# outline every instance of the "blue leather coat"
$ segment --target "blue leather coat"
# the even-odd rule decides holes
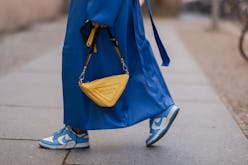
[[[64,123],[73,127],[88,130],[121,128],[130,126],[153,116],[168,108],[170,105],[174,104],[155,59],[150,45],[145,36],[144,30],[143,19],[140,6],[138,0],[71,0],[66,33],[63,50],[62,61],[63,94],[64,108]],[[86,20],[90,20],[104,24],[110,27],[119,44],[121,52],[128,66],[130,74],[130,78],[127,86],[123,94],[115,106],[111,108],[103,108],[99,107],[83,94],[77,84],[79,76],[87,56],[88,50],[80,34],[80,27],[84,24]],[[97,44],[98,53],[92,57],[86,75],[86,80],[93,80],[99,78],[116,74],[122,73],[120,62],[105,31],[101,31],[99,37]],[[163,62],[168,64],[165,58]]]

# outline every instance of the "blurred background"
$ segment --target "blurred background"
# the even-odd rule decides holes
[[[244,54],[248,49],[247,35],[243,35],[248,27],[247,22],[248,4],[248,0],[153,0],[151,3],[153,12],[156,17],[156,21],[160,32],[163,33],[163,26],[170,26],[180,37],[180,39],[187,49],[197,62],[206,75],[224,103],[231,113],[242,130],[248,138],[248,64],[247,59]],[[0,0],[0,77],[4,77],[10,73],[15,72],[21,66],[34,59],[58,48],[62,48],[66,24],[66,18],[69,4],[69,0],[21,0]],[[165,41],[170,39],[164,35]],[[167,24],[163,25],[164,21]]]

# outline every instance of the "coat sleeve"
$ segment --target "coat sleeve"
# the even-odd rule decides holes
[[[100,23],[112,27],[119,13],[121,5],[124,0],[88,0],[87,8],[86,10],[88,19],[92,21]]]

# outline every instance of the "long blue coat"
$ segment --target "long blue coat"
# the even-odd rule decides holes
[[[145,36],[144,30],[143,19],[140,6],[138,0],[71,0],[66,33],[63,50],[62,61],[63,94],[64,108],[64,124],[77,128],[87,130],[120,128],[127,127],[149,118],[161,112],[174,104],[155,59],[150,45]],[[115,106],[111,108],[103,108],[99,107],[86,96],[82,92],[78,86],[78,78],[81,72],[89,49],[85,46],[85,42],[80,35],[80,27],[84,24],[86,20],[90,20],[104,24],[110,27],[119,44],[121,52],[128,66],[130,74],[130,78],[127,86],[123,94]],[[122,73],[120,62],[115,52],[106,32],[100,32],[97,44],[98,53],[94,55],[89,65],[86,75],[86,80],[92,80],[103,77]]]

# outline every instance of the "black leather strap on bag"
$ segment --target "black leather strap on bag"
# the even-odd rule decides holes
[[[88,56],[84,65],[83,70],[79,78],[79,81],[82,83],[85,77],[85,73],[87,69],[87,68],[92,56],[96,49],[96,45],[99,34],[100,27],[101,29],[106,29],[107,32],[109,36],[109,38],[114,47],[115,50],[119,58],[122,65],[122,68],[125,73],[129,73],[127,65],[125,63],[124,59],[121,54],[118,44],[117,40],[115,38],[111,32],[109,28],[110,27],[101,28],[101,27],[92,26],[91,32],[90,33],[86,45],[91,48],[90,49],[88,55]]]

